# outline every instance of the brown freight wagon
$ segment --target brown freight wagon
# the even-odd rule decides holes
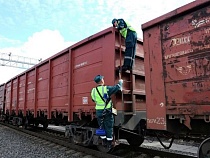
[[[0,85],[0,117],[2,116],[4,110],[4,100],[5,100],[5,84],[2,84]],[[0,118],[1,119],[1,118]]]
[[[46,128],[49,122],[58,124],[81,120],[90,121],[95,117],[95,106],[90,95],[92,88],[96,86],[93,80],[96,75],[100,74],[104,76],[107,85],[113,85],[118,83],[119,75],[116,71],[116,68],[121,64],[123,64],[123,56],[125,48],[123,40],[115,28],[110,27],[71,46],[56,54],[8,81],[5,85],[6,91],[6,102],[5,100],[6,113],[15,124],[25,124],[25,126],[32,124],[36,125],[41,124]],[[123,93],[119,92],[117,95],[113,96],[114,104],[118,111],[118,115],[116,118],[116,125],[123,124],[123,127],[130,130],[135,130],[138,126],[141,119],[146,117],[144,75],[144,62],[143,45],[142,41],[138,40],[137,44],[135,65],[132,72],[126,72],[122,74],[122,79],[124,80],[123,89]]]
[[[142,25],[144,43],[145,59],[146,100],[147,114],[147,129],[164,130],[176,133],[191,133],[210,134],[210,78],[210,38],[209,34],[210,30],[210,0],[197,0],[146,23]]]

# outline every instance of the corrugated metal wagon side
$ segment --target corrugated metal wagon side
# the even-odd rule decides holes
[[[40,123],[47,127],[48,123],[55,123],[56,125],[66,123],[68,118],[67,119],[69,104],[69,78],[70,74],[69,65],[69,49],[67,48],[51,57],[35,67],[34,72],[34,78],[35,82],[33,87],[35,89],[33,106],[34,112],[34,117],[37,118],[36,122],[34,123],[38,124]]]
[[[5,84],[5,112],[6,116],[9,116],[6,121],[12,121],[13,123],[18,125],[25,124],[26,128],[30,124],[38,126],[40,123],[46,128],[49,122],[57,124],[67,122],[68,120],[69,96],[69,78],[70,74],[69,67],[69,49],[67,48],[46,60],[13,78]]]
[[[4,112],[5,106],[5,84],[1,84],[0,87],[0,115],[1,117]]]
[[[5,100],[5,112],[8,116],[9,115],[11,114],[12,116],[12,105],[11,107],[12,103],[11,99],[12,97],[11,98],[12,94],[12,86],[11,81],[10,81],[6,83],[5,86],[5,92],[6,90],[5,95],[6,95]]]
[[[210,128],[209,124],[210,120],[210,95],[209,86],[210,82],[209,77],[209,67],[210,57],[209,59],[210,43],[209,33],[210,27],[210,0],[201,0],[199,1],[195,1],[142,25],[144,37],[145,63],[147,110],[147,127],[150,129],[154,129],[171,131],[176,133],[189,131],[197,133],[210,133]]]

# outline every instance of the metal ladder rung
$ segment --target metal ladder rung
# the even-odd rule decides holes
[[[126,83],[131,82],[133,82],[129,80],[125,80],[124,82],[128,82]]]
[[[123,90],[122,93],[125,94],[130,94],[131,92],[131,90]]]
[[[134,102],[132,101],[124,101],[124,103],[131,104]]]
[[[137,115],[135,113],[131,112],[124,112],[124,115]]]

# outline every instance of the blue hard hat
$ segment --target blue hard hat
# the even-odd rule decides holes
[[[94,80],[97,84],[98,83],[104,78],[104,76],[98,75],[94,78]]]
[[[114,18],[112,21],[113,26],[115,22],[116,21],[118,20]]]

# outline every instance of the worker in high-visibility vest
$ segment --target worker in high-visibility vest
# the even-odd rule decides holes
[[[125,38],[125,48],[126,46],[124,57],[124,63],[122,67],[121,68],[122,71],[132,70],[133,69],[134,59],[135,61],[136,48],[137,38],[137,34],[133,27],[131,27],[131,25],[127,22],[123,20],[125,19],[113,19],[112,21],[113,27],[117,28],[122,36]]]
[[[104,80],[104,76],[98,75],[94,78],[94,80],[97,84],[97,87],[93,88],[91,92],[91,96],[96,105],[95,107],[96,111],[96,114],[99,126],[103,126],[101,127],[106,131],[106,135],[102,136],[100,136],[103,142],[103,145],[107,145],[108,149],[112,147],[113,136],[113,132],[114,118],[112,112],[112,106],[111,95],[115,93],[121,89],[123,81],[119,79],[119,83],[114,86],[105,86]],[[109,99],[107,106],[105,102]],[[103,122],[102,124],[102,120],[103,118]]]

